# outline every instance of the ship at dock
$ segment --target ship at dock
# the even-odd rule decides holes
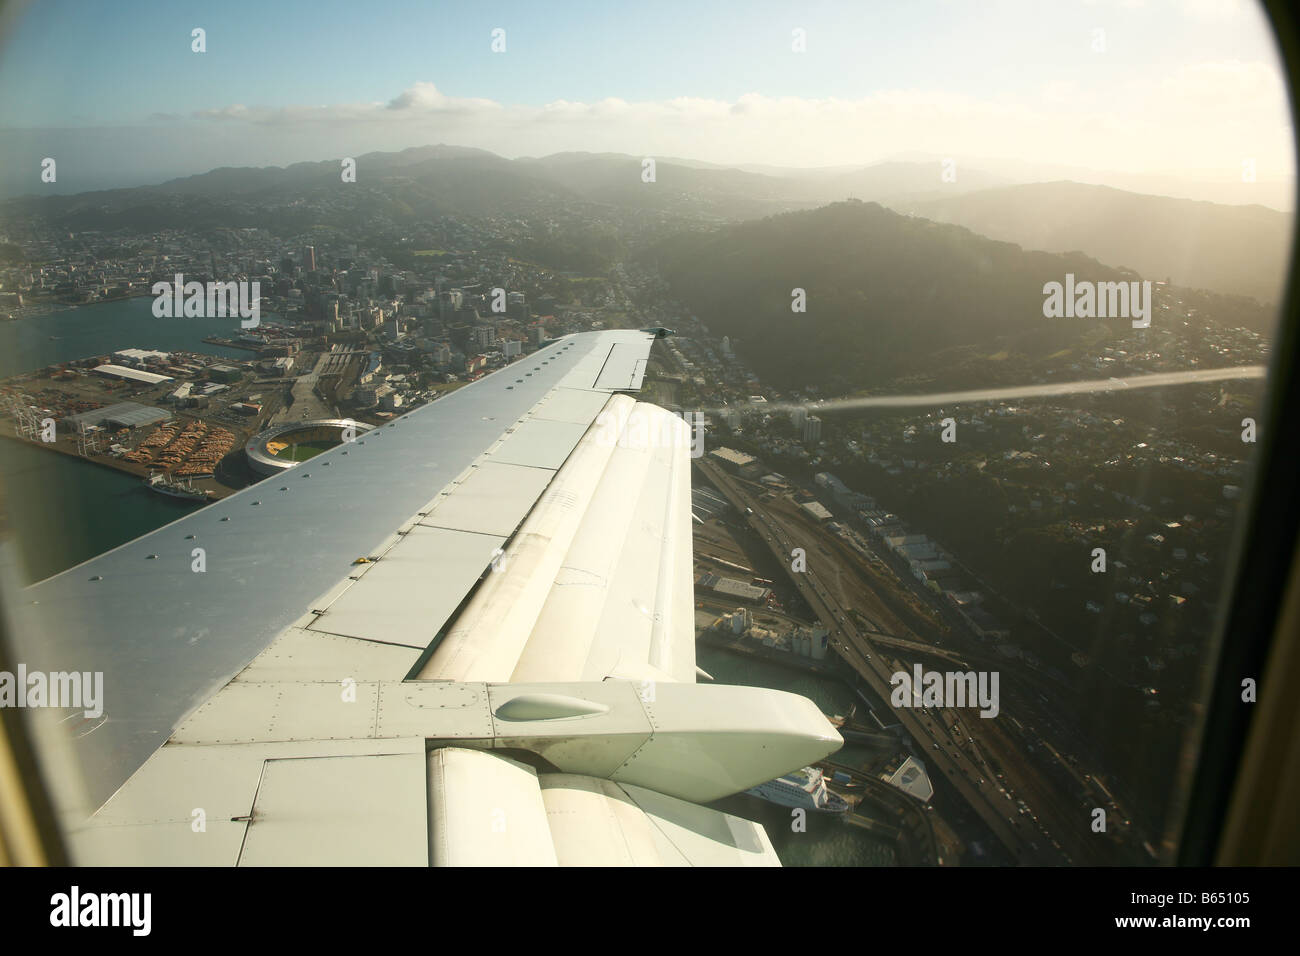
[[[850,804],[826,786],[823,772],[818,768],[806,767],[747,790],[746,793],[783,806],[833,814],[843,814],[850,809]]]
[[[169,478],[165,474],[159,473],[148,478],[145,483],[150,490],[160,494],[185,500],[205,503],[212,500],[212,493],[204,489],[196,488],[189,482],[183,482]]]

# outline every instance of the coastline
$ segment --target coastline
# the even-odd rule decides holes
[[[26,304],[0,316],[0,322],[15,322],[55,314],[66,311],[99,304],[124,301],[151,295],[147,290],[120,295],[106,296],[87,302],[74,303],[55,299],[54,300],[44,299]]]
[[[61,439],[51,442],[36,441],[22,436],[10,434],[6,431],[0,431],[0,437],[16,443],[42,449],[102,467],[137,478],[143,483],[155,472],[146,466],[124,461],[108,455],[83,455],[78,452],[74,443]],[[231,489],[211,478],[196,481],[197,486],[213,492],[213,501],[220,500],[235,494],[238,489]]]

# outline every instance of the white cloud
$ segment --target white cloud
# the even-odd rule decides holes
[[[458,99],[449,97],[440,92],[433,83],[420,81],[388,102],[386,109],[396,111],[409,110],[417,112],[472,112],[476,110],[491,110],[498,109],[499,105],[493,101],[485,99]]]

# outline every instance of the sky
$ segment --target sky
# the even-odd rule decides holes
[[[800,167],[863,165],[905,154],[1108,171],[1118,174],[1240,183],[1247,160],[1260,184],[1295,181],[1290,109],[1270,31],[1252,0],[918,0],[874,2],[593,2],[521,3],[355,0],[229,0],[203,4],[177,0],[43,0],[8,15],[0,48],[0,192],[79,191],[156,181],[227,165],[281,165],[438,143],[480,147],[510,158],[574,150]],[[43,157],[58,160],[58,183],[39,182]],[[205,30],[206,53],[192,51],[194,28]],[[493,52],[493,30],[504,30],[504,52]]]

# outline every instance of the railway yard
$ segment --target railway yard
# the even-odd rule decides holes
[[[1057,737],[1054,745],[1028,728],[1040,725],[1041,695],[1068,693],[1066,688],[1045,686],[1044,676],[1000,657],[922,589],[913,588],[909,575],[884,550],[855,548],[797,503],[798,489],[774,494],[771,486],[745,480],[706,459],[696,462],[695,486],[709,496],[697,499],[695,534],[696,570],[770,585],[765,601],[749,605],[754,624],[776,633],[819,623],[830,631],[827,656],[839,664],[878,728],[895,735],[900,749],[923,761],[935,786],[935,809],[968,847],[975,845],[989,862],[1112,864],[1121,838],[1126,856],[1142,852],[1135,835],[1100,838],[1088,828],[1088,807],[1097,805],[1097,789],[1073,756],[1077,741]],[[980,719],[976,710],[890,706],[891,677],[899,671],[910,673],[915,663],[942,671],[997,670],[1002,675],[1001,710],[998,719]],[[727,607],[725,596],[705,593],[696,585],[697,616]],[[776,641],[768,657],[796,657]],[[790,558],[797,547],[806,555],[806,570]]]

